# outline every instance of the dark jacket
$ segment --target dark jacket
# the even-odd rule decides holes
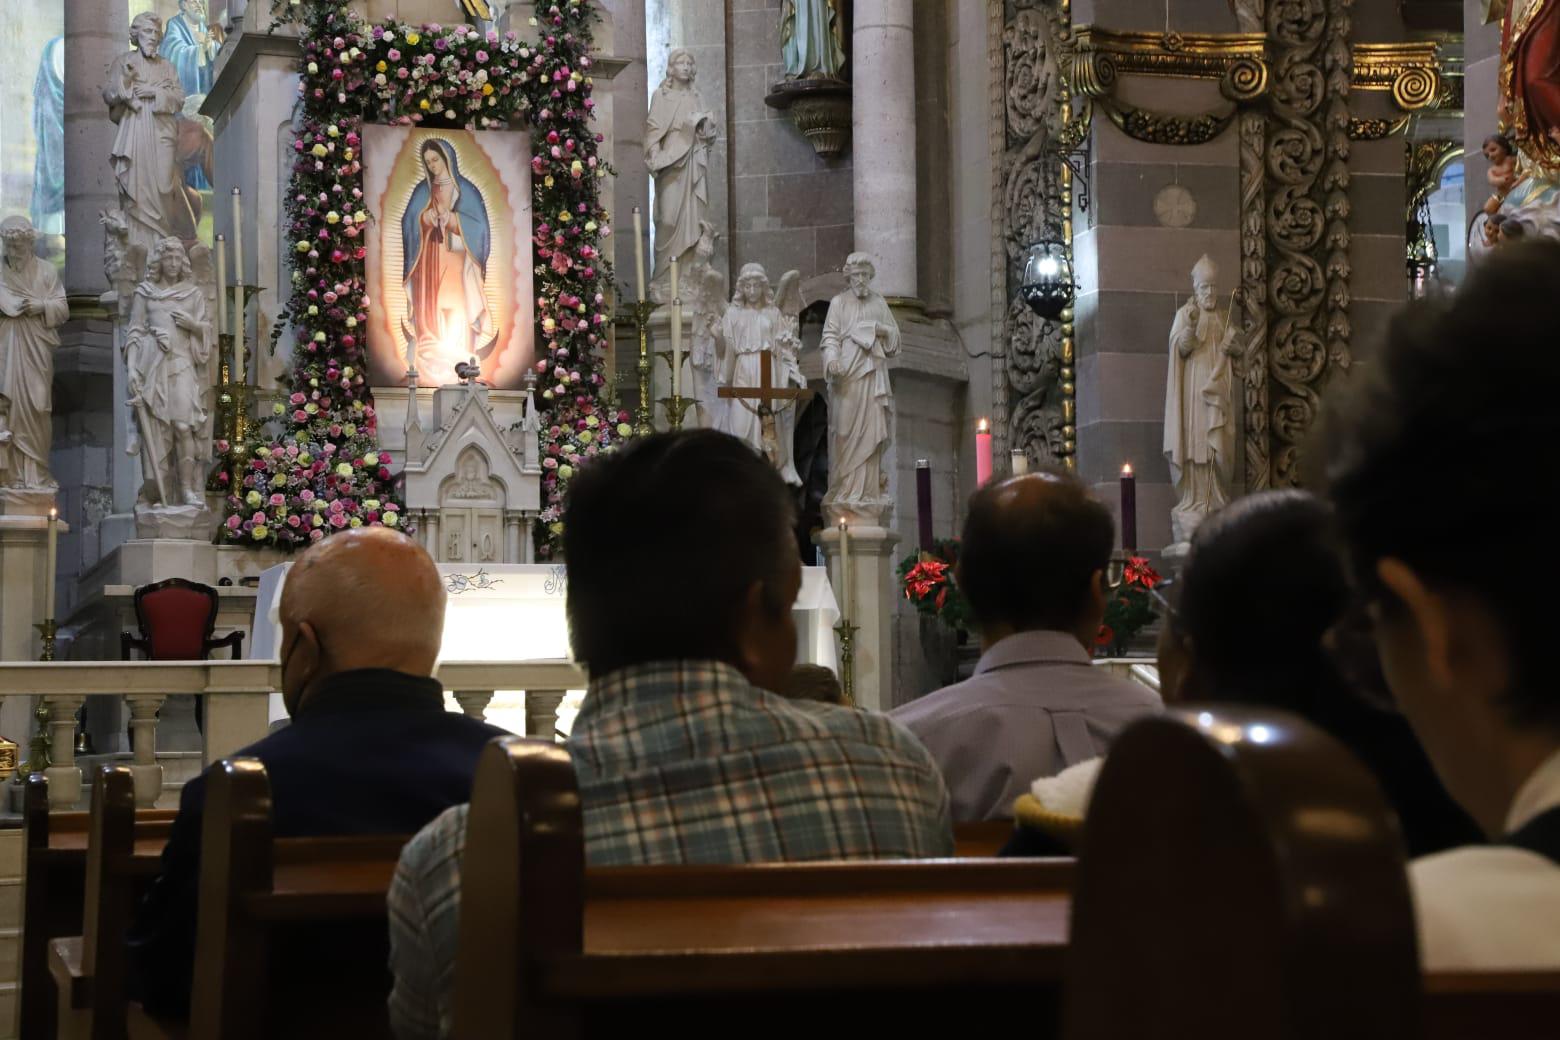
[[[290,725],[233,754],[261,759],[269,775],[276,837],[415,833],[445,809],[469,801],[472,779],[481,749],[495,736],[508,735],[501,729],[444,708],[441,685],[434,679],[375,669],[342,673],[324,680],[297,712]],[[178,813],[162,858],[162,870],[143,903],[128,936],[132,992],[153,1015],[187,1018],[192,984],[199,878],[199,861],[206,778],[204,774],[184,786]]]

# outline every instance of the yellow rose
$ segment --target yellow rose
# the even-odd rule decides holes
[[[254,540],[261,541],[268,537],[269,531],[265,524],[257,524],[252,528],[251,533]]]
[[[245,498],[245,503],[251,507],[256,507],[262,502],[262,496],[256,491],[250,490]]]
[[[405,39],[407,43],[413,45],[419,44],[421,38],[419,33],[413,31],[406,33]]]
[[[337,474],[342,477],[351,477],[353,470],[351,464],[343,462],[336,467]]]
[[[382,515],[382,523],[388,527],[396,527],[399,521],[397,512],[388,512]]]
[[[495,93],[495,89],[491,83],[484,82],[482,86],[482,94],[485,96],[490,96]]]
[[[427,111],[432,108],[428,99],[422,99],[419,103],[420,110]]]
[[[348,526],[351,528],[358,528],[362,526],[362,520],[356,517],[350,519]]]
[[[387,72],[388,66],[386,62],[380,59],[375,66],[376,72],[383,73]]]
[[[340,222],[341,218],[340,214],[335,211],[329,211],[325,218],[328,224],[334,225]]]
[[[328,153],[328,152],[324,145],[317,143],[312,148],[312,154],[317,158],[324,158]]]

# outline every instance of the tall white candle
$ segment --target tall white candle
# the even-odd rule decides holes
[[[672,363],[672,384],[674,397],[681,397],[682,333],[682,305],[680,299],[674,296],[672,303],[672,318],[671,333],[673,358]],[[673,261],[673,271],[675,272],[675,261]]]
[[[241,190],[235,186],[232,190],[232,203],[235,297],[233,311],[234,359],[234,382],[242,384],[247,383],[247,360],[245,350],[245,289],[243,244],[241,214]]]
[[[680,296],[679,289],[679,268],[677,259],[673,258],[670,262],[670,290],[672,298],[676,299]]]
[[[55,593],[57,562],[58,517],[57,508],[51,508],[48,521],[44,598],[44,619],[53,619],[55,611]]]
[[[634,233],[635,264],[637,280],[637,300],[642,303],[646,296],[645,281],[642,214],[640,208],[636,206],[632,210]]]
[[[219,234],[215,238],[215,259],[217,288],[216,301],[216,327],[219,333],[226,327],[226,294],[227,290],[226,281],[226,244],[225,237]]]
[[[848,523],[842,519],[839,524],[841,561],[841,602],[840,606],[842,620],[849,622],[851,618],[851,600],[852,576],[850,550],[850,537]]]

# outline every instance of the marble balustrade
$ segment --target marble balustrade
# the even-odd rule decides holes
[[[138,806],[153,806],[162,789],[163,767],[155,760],[157,713],[167,695],[205,694],[204,760],[208,765],[267,734],[269,696],[280,688],[280,663],[242,660],[178,662],[0,662],[0,697],[43,696],[50,707],[51,763],[47,771],[52,809],[74,808],[82,803],[83,775],[74,758],[75,715],[87,697],[123,697],[129,707],[133,750],[131,763]],[[584,672],[569,662],[442,662],[435,673],[466,714],[481,718],[497,690],[525,690],[528,733],[551,733],[564,691],[585,686]],[[24,761],[29,749],[25,745],[20,750]]]

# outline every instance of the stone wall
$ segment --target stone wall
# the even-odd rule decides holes
[[[800,271],[804,279],[839,270],[854,244],[851,153],[832,159],[821,158],[794,125],[788,114],[768,106],[763,99],[785,75],[780,63],[779,0],[735,0],[730,5],[727,56],[731,104],[728,119],[730,139],[731,257],[733,274],[746,262],[762,262],[773,279],[791,268]]]

